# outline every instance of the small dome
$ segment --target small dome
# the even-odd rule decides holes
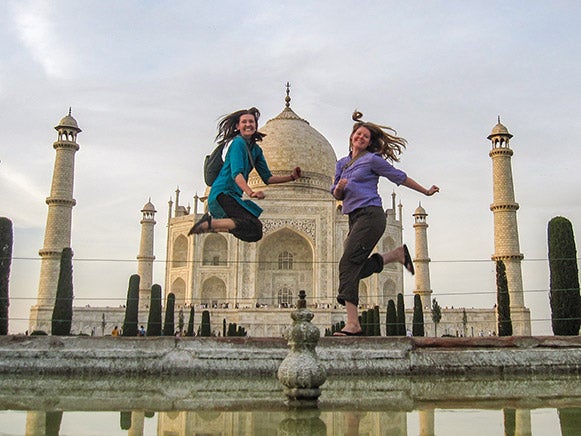
[[[500,135],[507,136],[510,138],[514,135],[510,134],[506,126],[503,125],[500,121],[500,117],[498,117],[498,122],[493,128],[491,133],[488,137],[489,140],[491,137]]]
[[[72,117],[71,113],[71,109],[69,109],[69,114],[64,117],[60,120],[59,124],[54,128],[58,130],[60,128],[66,127],[71,128],[80,132],[81,130],[78,126],[78,124],[74,117]]]
[[[427,215],[426,211],[425,210],[421,205],[421,202],[418,207],[416,209],[413,214],[414,216],[417,215]]]
[[[154,206],[149,200],[143,207],[142,212],[151,212],[155,213],[156,211]]]

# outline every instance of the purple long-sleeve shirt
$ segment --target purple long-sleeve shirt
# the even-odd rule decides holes
[[[334,182],[331,188],[332,194],[340,179],[347,179],[349,183],[345,186],[342,211],[345,215],[359,208],[370,206],[382,206],[382,201],[378,191],[378,185],[379,177],[385,177],[397,185],[404,183],[407,177],[406,173],[396,168],[378,154],[371,153],[367,153],[358,158],[350,165],[348,165],[351,160],[351,156],[346,156],[337,161]]]

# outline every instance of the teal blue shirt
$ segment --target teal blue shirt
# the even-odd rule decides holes
[[[242,200],[243,192],[234,180],[238,174],[242,174],[246,181],[253,168],[250,162],[247,151],[247,144],[242,136],[238,135],[232,141],[228,149],[223,166],[218,176],[214,182],[211,188],[208,200],[209,210],[213,218],[226,218],[227,215],[217,201],[218,195],[223,193],[232,197],[242,206],[256,217],[260,216],[262,209],[255,203],[250,200]],[[262,149],[254,142],[248,144],[251,153],[254,160],[256,170],[266,185],[272,174],[264,157]]]

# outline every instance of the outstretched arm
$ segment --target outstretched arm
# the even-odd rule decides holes
[[[268,179],[268,184],[275,184],[288,182],[296,180],[301,177],[302,172],[300,168],[301,167],[295,167],[291,173],[287,176],[271,176],[269,180]]]
[[[417,182],[410,177],[408,176],[404,182],[403,181],[402,185],[419,192],[427,196],[431,196],[436,193],[439,192],[439,188],[435,185],[433,185],[428,189],[425,188]]]

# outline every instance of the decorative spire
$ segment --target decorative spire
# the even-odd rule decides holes
[[[286,87],[286,93],[285,102],[286,102],[285,106],[288,108],[290,108],[290,100],[291,102],[290,93],[290,84],[287,80]]]
[[[72,109],[70,106],[69,109],[68,115],[71,116],[72,116],[71,113]]]

